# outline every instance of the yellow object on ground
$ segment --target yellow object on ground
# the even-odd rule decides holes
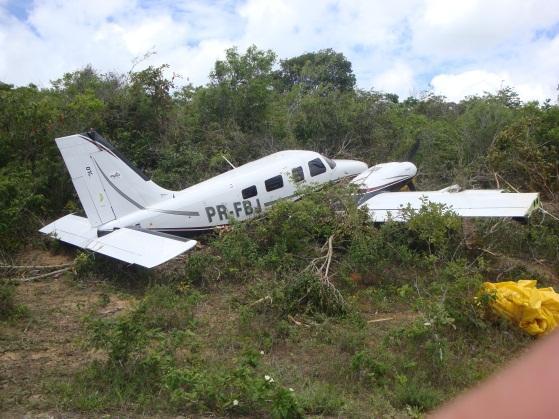
[[[495,299],[491,304],[492,308],[499,314],[509,319],[530,335],[539,335],[546,334],[553,330],[559,323],[559,294],[555,292],[553,288],[536,288],[537,280],[520,280],[516,282],[511,281],[495,283],[485,282],[483,285],[484,293],[495,294]]]

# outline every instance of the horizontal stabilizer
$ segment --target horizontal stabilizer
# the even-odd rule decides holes
[[[361,206],[367,208],[371,218],[375,222],[384,222],[390,219],[396,221],[405,221],[402,210],[408,206],[416,210],[420,209],[425,199],[430,202],[445,205],[459,216],[464,217],[529,217],[532,211],[539,206],[539,193],[506,193],[499,190],[465,190],[460,192],[444,191],[400,192],[387,192],[376,195],[364,202]]]
[[[40,232],[51,235],[60,240],[85,249],[100,253],[125,262],[151,268],[167,261],[192,248],[196,245],[196,241],[182,238],[162,233],[139,229],[122,228],[97,238],[97,230],[91,227],[87,219],[73,215],[67,215],[42,228]]]
[[[63,217],[45,226],[39,230],[41,233],[53,236],[53,237],[65,242],[81,248],[86,248],[88,244],[97,238],[97,229],[92,226],[86,218],[71,214]]]

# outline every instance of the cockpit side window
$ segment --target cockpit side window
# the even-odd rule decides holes
[[[332,159],[329,158],[325,156],[322,156],[331,169],[334,169],[336,166],[336,162]]]
[[[309,169],[311,177],[313,177],[321,174],[326,172],[326,168],[324,164],[320,158],[316,158],[308,162]]]

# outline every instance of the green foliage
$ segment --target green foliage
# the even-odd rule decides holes
[[[301,408],[292,392],[278,383],[260,367],[260,355],[252,351],[247,351],[230,367],[212,365],[197,354],[196,323],[193,316],[193,309],[201,298],[197,293],[185,292],[171,286],[156,285],[148,289],[143,299],[128,313],[114,319],[94,318],[87,319],[87,346],[107,353],[107,361],[94,361],[69,385],[59,385],[58,392],[69,406],[87,411],[109,406],[122,407],[152,411],[157,408],[173,412],[218,412],[238,415],[259,412],[266,412],[275,418],[301,418]],[[184,359],[185,349],[189,355]]]
[[[191,368],[171,369],[164,378],[164,385],[166,390],[170,391],[172,404],[180,408],[188,407],[200,411],[225,411],[237,415],[253,415],[257,412],[267,411],[273,418],[296,418],[301,417],[301,410],[292,392],[278,384],[270,375],[258,375],[256,358],[245,355],[236,368],[219,372],[210,370],[207,374],[201,369]]]
[[[396,395],[396,399],[401,407],[408,406],[416,408],[421,412],[424,412],[432,409],[440,403],[440,395],[437,390],[425,385],[424,383],[406,380],[397,386]]]
[[[461,221],[444,207],[425,202],[420,210],[407,210],[407,223],[391,222],[372,227],[365,212],[358,209],[350,188],[326,186],[317,191],[304,190],[298,202],[280,201],[265,215],[203,240],[204,248],[189,255],[185,266],[151,273],[84,252],[76,255],[76,280],[108,281],[142,295],[131,309],[116,317],[89,317],[85,330],[88,348],[97,350],[100,358],[56,390],[66,409],[99,413],[297,417],[303,414],[357,416],[372,408],[371,416],[420,414],[481,379],[529,340],[482,319],[474,299],[482,281],[530,275],[554,286],[559,257],[559,225],[553,218],[537,216],[524,225],[506,221],[475,221],[475,243],[467,247]],[[215,65],[207,85],[179,87],[165,65],[122,74],[100,74],[90,67],[64,75],[49,88],[0,86],[0,256],[7,261],[33,238],[39,225],[81,208],[53,138],[96,128],[141,169],[168,188],[181,189],[229,169],[222,155],[237,165],[282,149],[313,149],[333,157],[358,159],[373,163],[390,160],[413,160],[419,168],[418,186],[437,189],[452,183],[478,187],[513,187],[542,193],[546,209],[557,216],[559,113],[557,104],[522,103],[511,88],[453,103],[431,93],[401,101],[395,94],[357,90],[350,62],[340,53],[327,49],[277,61],[275,53],[251,46],[243,53],[232,47]],[[212,293],[228,285],[217,329],[199,322],[201,296],[197,290]],[[14,301],[15,286],[3,281],[0,285],[0,315],[15,319],[26,311]],[[270,363],[246,347],[274,353]],[[278,382],[284,380],[301,389],[293,392]],[[376,322],[377,315],[391,320]]]
[[[559,159],[559,113],[554,110],[538,111],[536,116],[521,117],[508,127],[502,130],[496,137],[489,154],[489,161],[494,171],[499,173],[507,181],[519,188],[526,190],[539,190],[549,196],[553,196],[559,186],[559,180],[557,172],[557,166]]]
[[[417,268],[428,269],[450,260],[460,255],[461,237],[461,221],[453,213],[443,206],[424,201],[421,208],[417,210],[409,208],[404,211],[406,222],[389,222],[382,225],[377,229],[356,229],[349,244],[347,255],[342,262],[342,271],[347,276],[351,276],[360,283],[367,284],[374,284],[390,282],[394,283],[395,277],[402,277],[409,281],[408,275]]]
[[[543,260],[555,267],[559,266],[559,223],[548,215],[542,214],[535,214],[528,223],[522,224],[512,221],[504,221],[496,224],[486,221],[478,221],[476,225],[480,233],[480,239],[486,248],[494,253],[509,255],[516,258],[521,258],[528,252],[534,260]]]
[[[321,87],[326,87],[330,89],[338,89],[344,91],[349,91],[354,88],[356,79],[352,71],[352,66],[342,53],[337,53],[331,49],[326,49],[313,53],[308,53],[289,59],[281,60],[280,65],[281,68],[278,75],[283,85],[283,89],[288,90],[292,89],[296,86],[300,86],[305,90],[311,90]]]
[[[0,168],[0,247],[3,252],[12,252],[19,249],[25,242],[25,237],[35,228],[39,226],[39,222],[31,217],[34,213],[41,213],[44,209],[45,202],[47,201],[43,195],[35,192],[36,186],[30,169],[17,168],[10,165],[4,168]]]
[[[314,383],[307,386],[297,397],[302,408],[307,415],[329,415],[334,416],[339,415],[339,413],[346,403],[343,397],[333,385],[322,383]]]
[[[355,89],[355,78],[349,61],[340,53],[327,49],[281,60],[278,70],[274,70],[277,60],[274,52],[251,46],[243,54],[234,48],[228,49],[223,60],[216,61],[207,86],[187,86],[177,89],[175,77],[167,78],[168,66],[152,67],[126,74],[101,74],[88,66],[52,82],[52,88],[2,86],[0,92],[0,183],[0,242],[2,250],[10,254],[19,249],[23,238],[30,236],[41,220],[54,218],[69,208],[80,207],[54,141],[54,137],[96,128],[135,164],[165,186],[180,189],[228,169],[222,155],[239,164],[277,150],[305,148],[373,162],[412,159],[421,170],[417,180],[421,187],[437,188],[457,181],[465,185],[495,187],[495,171],[502,186],[506,181],[516,187],[543,192],[546,198],[554,199],[559,185],[557,177],[559,111],[556,105],[522,104],[513,89],[505,88],[495,94],[468,98],[457,104],[430,93],[400,102],[395,95]],[[276,254],[283,254],[279,243]]]
[[[363,381],[376,382],[382,383],[382,381],[389,371],[389,366],[381,360],[375,359],[370,352],[366,350],[363,350],[356,353],[351,360],[351,369],[358,379]]]

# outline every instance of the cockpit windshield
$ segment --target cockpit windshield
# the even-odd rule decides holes
[[[336,166],[336,162],[333,160],[323,155],[322,156],[323,158],[327,163],[331,169],[334,169]]]

